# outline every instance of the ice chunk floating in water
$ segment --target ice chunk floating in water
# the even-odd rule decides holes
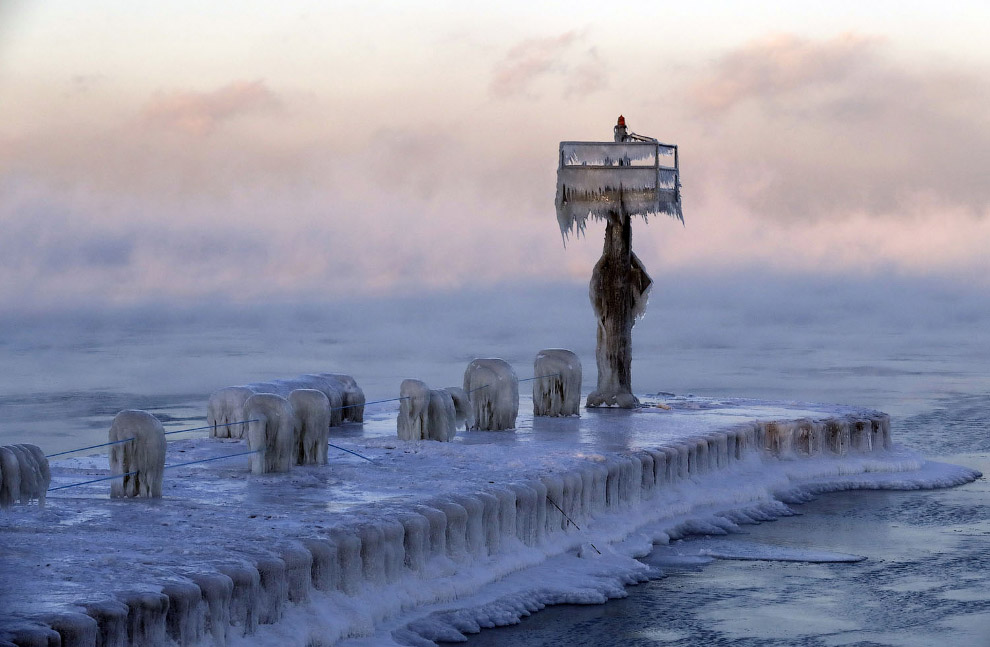
[[[707,558],[734,560],[757,561],[776,561],[818,563],[852,563],[866,560],[863,556],[812,549],[804,549],[755,543],[732,539],[716,538],[703,538],[699,539],[688,539],[657,548],[645,561],[650,564],[663,567],[665,563],[671,564],[684,563],[685,558],[701,558],[698,562],[703,562]]]

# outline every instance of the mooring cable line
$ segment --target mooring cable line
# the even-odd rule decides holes
[[[347,405],[339,407],[335,407],[330,409],[332,411],[340,410],[373,404],[384,403],[408,399],[412,396],[404,396],[402,397],[389,399],[379,400],[368,402],[356,404]]]
[[[554,373],[552,374],[548,374],[539,376],[535,376],[530,378],[518,379],[519,382],[531,381],[548,377],[560,376],[560,373]]]
[[[134,440],[134,436],[130,438],[99,444],[81,448],[45,455],[45,458],[50,458],[72,453],[88,450],[126,442]]]
[[[252,422],[258,422],[258,419],[254,419],[250,420],[240,421],[235,422],[223,423],[188,429],[169,431],[164,433],[167,435],[196,431],[210,430],[216,427],[223,427],[241,424],[246,424]]]
[[[358,453],[328,442],[328,446],[352,454],[372,463],[378,466],[378,463],[373,459],[364,456]]]
[[[121,478],[139,473],[136,470],[128,473],[107,476],[82,482],[59,486],[49,488],[47,491],[49,492],[93,483]]]
[[[164,466],[163,469],[168,469],[200,463],[225,459],[257,453],[263,451],[260,449],[221,456],[212,457],[198,460]],[[75,483],[49,488],[47,492],[90,484],[103,481],[111,480],[137,474],[137,471],[130,472],[102,477],[82,482]]]
[[[89,446],[45,455],[47,459],[81,451],[109,446],[135,440],[135,437],[123,439]],[[213,425],[202,427],[164,432],[164,435],[168,435],[196,431],[206,430],[214,428]],[[239,424],[244,424],[252,422],[256,422],[259,420],[247,420],[243,421],[219,424],[215,426],[229,426]]]
[[[518,379],[517,382],[522,382],[531,381],[544,378],[558,376],[561,374],[559,373],[554,373],[528,378]],[[482,389],[487,388],[492,385],[487,384],[465,392],[469,394]]]
[[[263,451],[260,447],[259,449],[243,452],[221,456],[206,458],[177,464],[165,465],[163,469],[168,469],[190,465],[224,459],[253,454]]]

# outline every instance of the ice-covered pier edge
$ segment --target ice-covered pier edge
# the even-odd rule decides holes
[[[394,415],[370,416],[360,437],[333,441],[376,458],[377,466],[357,461],[297,469],[290,475],[250,476],[243,465],[177,470],[159,503],[110,501],[89,490],[71,499],[53,497],[47,510],[17,509],[0,526],[5,552],[0,561],[0,640],[19,645],[426,645],[509,622],[554,602],[597,603],[624,594],[624,586],[650,577],[648,567],[636,560],[653,546],[690,533],[723,534],[743,525],[791,514],[787,505],[827,491],[857,488],[918,488],[957,485],[980,476],[969,469],[929,462],[893,444],[888,417],[880,412],[839,407],[683,399],[671,403],[672,409],[591,412],[578,419],[521,419],[518,433],[470,432],[452,443],[404,442],[394,439]],[[237,450],[235,442],[202,439],[169,444],[185,458]],[[56,482],[70,482],[96,459],[77,459],[53,470]]]

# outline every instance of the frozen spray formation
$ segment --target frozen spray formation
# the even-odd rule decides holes
[[[406,379],[400,384],[400,406],[396,421],[397,435],[401,440],[433,440],[443,442],[451,441],[456,434],[458,415],[463,419],[467,415],[462,411],[459,415],[450,389],[430,389],[422,380]],[[465,396],[462,392],[457,394],[463,408]]]
[[[259,393],[249,397],[244,406],[245,415],[249,418],[247,437],[249,450],[257,452],[250,457],[251,471],[255,474],[262,474],[272,472],[288,472],[296,455],[295,444],[296,416],[291,404],[287,399],[275,394]]]
[[[311,389],[320,391],[326,396],[330,404],[331,426],[340,426],[344,421],[363,422],[365,398],[363,391],[351,376],[338,373],[304,374],[293,378],[221,388],[211,394],[207,407],[207,425],[211,427],[211,436],[222,438],[244,438],[248,428],[244,407],[248,398],[255,394],[273,394],[287,399],[293,390]]]
[[[0,446],[0,508],[10,507],[16,503],[26,504],[33,500],[37,500],[40,507],[44,507],[47,492],[50,482],[50,472],[48,460],[39,447],[29,444],[18,444],[14,445]]]
[[[470,397],[465,390],[460,387],[446,387],[444,390],[450,394],[455,410],[455,427],[460,428],[469,429],[474,426],[474,415]]]
[[[404,379],[400,385],[400,406],[397,418],[397,435],[402,440],[422,440],[425,435],[429,411],[430,389],[424,382],[414,379]]]
[[[607,220],[610,214],[621,209],[627,214],[647,218],[652,215],[665,214],[683,222],[680,198],[680,188],[677,146],[664,144],[647,138],[627,134],[615,132],[615,142],[561,142],[559,152],[556,197],[555,201],[557,220],[564,239],[571,233],[584,234],[589,217],[596,220]]]
[[[295,463],[299,465],[317,464],[322,465],[327,463],[328,440],[331,417],[330,403],[325,393],[314,389],[298,389],[291,392],[288,399],[295,417],[294,444]]]
[[[428,412],[428,421],[425,438],[441,442],[450,442],[456,435],[456,415],[455,406],[450,392],[444,389],[432,389],[430,393]]]
[[[622,594],[622,586],[648,578],[648,568],[633,558],[658,544],[692,533],[721,534],[751,523],[791,514],[786,504],[836,489],[947,486],[975,478],[972,470],[930,463],[893,445],[888,417],[872,411],[684,399],[667,411],[654,409],[557,419],[522,417],[519,427],[553,423],[554,440],[472,432],[461,442],[418,444],[415,452],[395,451],[394,418],[385,412],[365,423],[364,437],[348,446],[375,457],[376,465],[358,460],[334,463],[335,484],[325,483],[325,467],[296,467],[292,477],[246,474],[243,466],[178,468],[160,502],[115,503],[99,498],[100,486],[71,490],[85,505],[52,500],[44,515],[19,508],[16,516],[0,515],[5,550],[24,559],[6,561],[0,572],[0,639],[16,644],[121,645],[345,644],[362,635],[374,645],[426,645],[435,640],[455,640],[482,627],[514,622],[549,603],[597,603]],[[168,449],[185,460],[223,452],[230,444],[200,439],[175,441]],[[93,459],[71,459],[54,463],[55,483],[73,480]],[[51,513],[74,532],[50,533]],[[42,559],[51,566],[41,571],[30,566]]]
[[[474,423],[470,429],[490,431],[511,429],[515,427],[519,408],[518,378],[510,365],[502,359],[494,358],[474,359],[464,371],[463,390],[469,395],[473,408]]]
[[[116,415],[109,431],[109,441],[117,444],[111,445],[109,460],[111,474],[123,476],[110,482],[111,494],[112,498],[131,497],[161,497],[166,451],[166,443],[163,426],[159,420],[149,413],[137,410],[125,410]]]
[[[535,416],[546,416],[551,417],[580,415],[581,386],[582,382],[582,369],[580,359],[572,351],[564,349],[546,349],[539,352],[534,361],[533,402]]]

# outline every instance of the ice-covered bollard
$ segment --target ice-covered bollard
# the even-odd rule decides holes
[[[17,502],[28,504],[32,499],[37,499],[40,507],[44,507],[47,490],[50,483],[50,473],[48,461],[41,449],[34,445],[26,444],[19,444],[0,447],[0,507],[8,507]]]
[[[123,475],[111,481],[111,498],[134,497],[146,497],[157,498],[161,497],[166,448],[166,443],[163,426],[160,421],[148,412],[139,410],[123,410],[116,415],[109,431],[109,441],[117,444],[110,446],[109,459],[111,475]]]
[[[313,389],[296,389],[289,394],[289,401],[295,415],[294,456],[296,465],[316,464],[323,465],[327,464],[328,441],[330,421],[330,403],[326,395],[321,391]]]
[[[210,437],[225,438],[243,438],[247,427],[244,415],[244,405],[246,401],[254,392],[251,388],[242,386],[220,388],[210,395],[207,408],[207,423],[210,427]]]
[[[517,415],[519,398],[518,389],[518,378],[509,364],[502,359],[492,358],[472,360],[465,371],[463,386],[465,392],[470,395],[473,408],[475,421],[471,428],[479,430],[502,430],[514,428]]]
[[[446,387],[444,390],[450,394],[455,408],[455,427],[459,427],[463,425],[465,429],[470,429],[474,424],[474,415],[470,397],[461,387]]]
[[[315,374],[307,374],[300,377],[308,381],[306,388],[318,390],[322,392],[328,398],[330,409],[330,421],[329,423],[331,427],[342,425],[345,411],[344,406],[344,389],[342,384],[336,379]]]
[[[366,400],[363,390],[358,385],[354,378],[350,375],[333,373],[323,373],[319,376],[337,381],[343,392],[343,414],[343,419],[353,422],[363,422],[364,407]]]
[[[258,452],[250,456],[251,471],[256,474],[289,471],[292,462],[295,434],[295,415],[291,405],[287,399],[277,395],[259,393],[250,397],[245,404],[245,413],[249,420],[247,437],[249,449]]]
[[[247,419],[244,406],[248,398],[255,394],[273,394],[287,398],[294,389],[313,389],[323,392],[330,402],[331,417],[330,426],[338,426],[345,420],[363,422],[365,395],[351,375],[325,373],[303,375],[290,379],[281,379],[222,388],[211,394],[207,409],[207,423],[211,428],[211,437],[229,438],[243,438],[247,431]]]
[[[397,436],[403,440],[422,440],[425,436],[427,421],[429,415],[430,393],[429,387],[422,381],[414,379],[404,379],[400,386],[400,406],[397,421]]]
[[[576,354],[567,349],[543,349],[537,355],[534,362],[534,374],[537,378],[533,383],[534,416],[556,417],[580,415],[580,404],[582,377],[582,365]]]
[[[456,433],[456,423],[457,415],[454,401],[447,389],[431,390],[422,380],[406,379],[400,384],[400,408],[397,417],[397,436],[403,440],[434,440],[444,442],[452,440]]]
[[[428,408],[426,429],[424,435],[425,439],[447,442],[453,439],[456,433],[456,416],[455,407],[450,393],[442,388],[438,390],[430,390],[430,398]]]

